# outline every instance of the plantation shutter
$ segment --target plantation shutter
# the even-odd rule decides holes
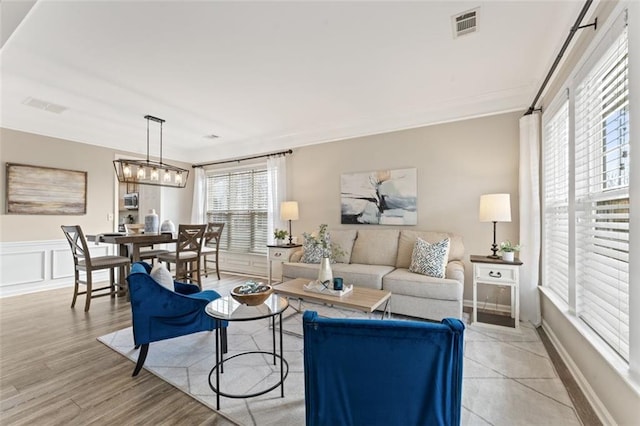
[[[584,321],[628,362],[629,356],[629,183],[628,66],[627,32],[625,23],[620,23],[603,41],[593,63],[588,62],[577,80],[575,104],[576,117],[575,188],[576,222],[576,260],[577,314]]]
[[[209,221],[226,223],[220,242],[220,249],[240,253],[266,253],[267,235],[267,169],[215,173],[207,177],[207,216]]]
[[[555,112],[550,112],[551,117],[547,120],[545,115],[543,126],[543,193],[544,211],[543,232],[544,238],[543,253],[543,266],[542,285],[551,289],[563,300],[568,303],[568,288],[569,278],[568,274],[569,256],[569,220],[568,213],[569,191],[569,162],[568,158],[569,126],[569,104],[568,99],[564,98]]]

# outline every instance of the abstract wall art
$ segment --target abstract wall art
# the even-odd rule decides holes
[[[417,171],[415,167],[406,169],[384,170],[356,173],[341,174],[341,224],[411,225],[417,225]]]

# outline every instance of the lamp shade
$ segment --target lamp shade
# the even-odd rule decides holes
[[[286,201],[281,203],[280,210],[280,220],[298,220],[299,218],[298,205],[297,201]]]
[[[479,222],[511,222],[510,194],[486,194],[481,196],[480,200],[479,215]]]

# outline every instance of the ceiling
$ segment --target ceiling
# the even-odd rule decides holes
[[[146,122],[143,117],[148,114],[165,119],[163,135],[164,158],[197,163],[263,153],[334,140],[516,110],[525,110],[531,103],[582,7],[583,1],[426,1],[418,2],[380,1],[297,2],[139,1],[36,1],[2,1],[1,98],[0,123],[2,127],[145,154],[146,150]],[[478,7],[478,32],[453,38],[452,16]],[[158,125],[151,122],[151,155],[159,154]]]

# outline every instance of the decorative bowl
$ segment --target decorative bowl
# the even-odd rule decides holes
[[[125,229],[128,235],[129,234],[140,234],[144,229],[145,224],[125,224]]]
[[[261,304],[272,294],[273,290],[271,286],[261,283],[257,283],[250,281],[244,285],[233,288],[230,293],[233,298],[240,303],[250,306],[256,306]]]

